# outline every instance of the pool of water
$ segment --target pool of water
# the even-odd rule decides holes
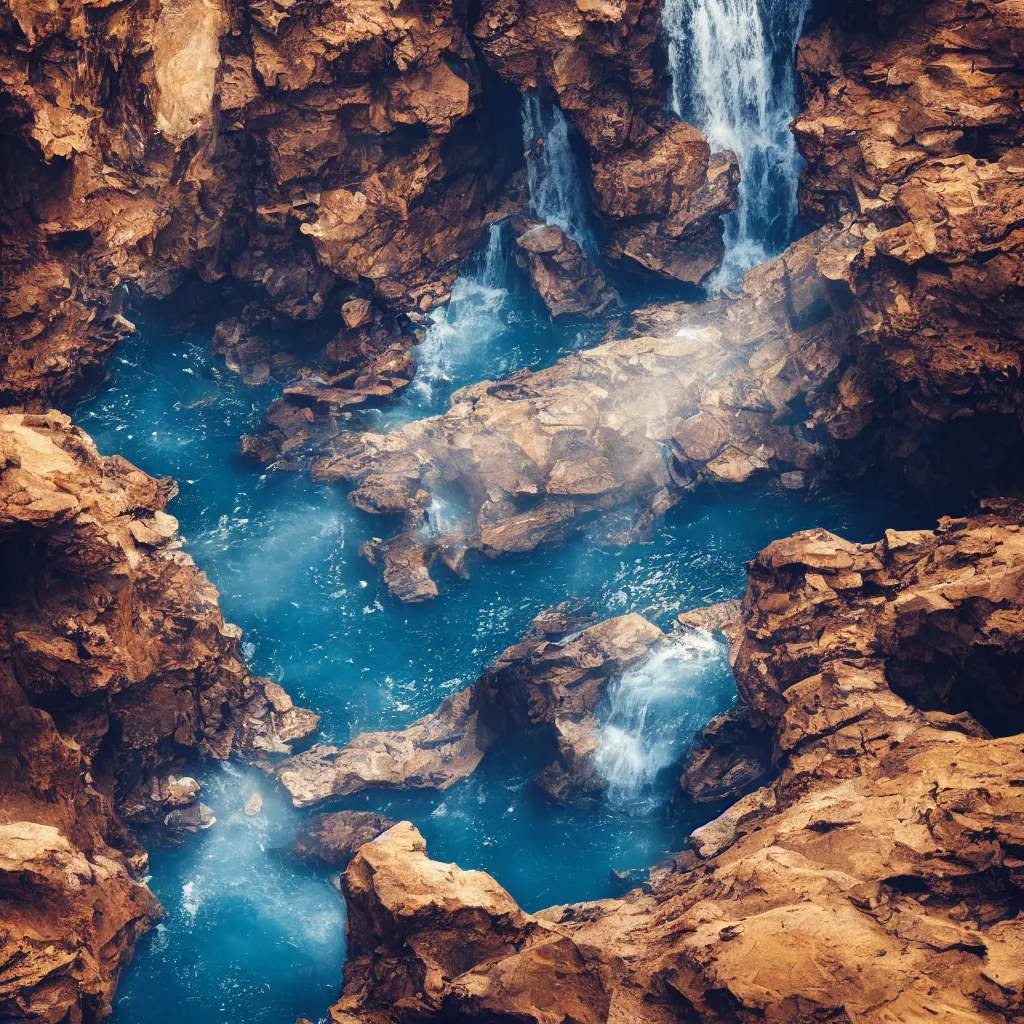
[[[389,596],[377,571],[358,556],[360,544],[394,525],[352,509],[339,487],[316,484],[303,474],[267,471],[237,454],[240,433],[259,429],[275,387],[248,388],[209,354],[210,326],[172,335],[173,306],[141,313],[138,332],[113,355],[106,380],[72,410],[104,454],[120,453],[153,475],[173,475],[181,490],[172,504],[189,551],[220,589],[225,616],[243,627],[251,669],[282,682],[297,701],[322,715],[322,739],[339,744],[365,730],[401,727],[435,709],[444,696],[471,683],[492,658],[520,637],[539,610],[577,596],[603,617],[637,610],[667,628],[678,610],[742,594],[746,560],[774,537],[819,524],[857,540],[875,539],[885,526],[920,525],[904,506],[878,488],[869,494],[837,494],[809,504],[788,496],[736,489],[706,490],[659,521],[651,542],[612,551],[579,540],[563,548],[474,563],[471,579],[445,578],[436,601],[405,607]],[[270,780],[242,766],[211,765],[198,773],[218,824],[178,848],[152,850],[152,886],[169,913],[162,926],[142,942],[115,998],[116,1024],[247,1022],[323,1018],[342,978],[344,908],[326,873],[303,867],[288,855],[292,835],[308,812],[296,812]],[[416,823],[435,858],[490,871],[526,909],[614,894],[612,871],[647,866],[684,844],[686,834],[713,813],[672,799],[671,773],[658,773],[632,815],[613,800],[596,810],[558,808],[529,782],[552,753],[532,742],[510,737],[492,750],[477,773],[444,793],[363,794],[334,805],[377,810]],[[441,388],[412,390],[379,415],[384,423],[435,409],[455,386],[521,365],[540,365],[587,340],[586,333],[554,330],[512,292],[498,305],[496,333],[448,362]],[[732,701],[735,689],[723,652],[703,652],[699,672],[687,670],[687,699],[652,702],[658,765],[681,751],[693,729]],[[254,786],[265,796],[261,814],[247,818],[240,808]]]

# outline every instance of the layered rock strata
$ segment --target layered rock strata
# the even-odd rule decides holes
[[[525,914],[491,877],[428,860],[423,841],[409,824],[400,824],[360,851],[344,876],[351,931],[345,990],[331,1017],[339,1023],[442,1020],[708,1021],[919,1020],[1005,1021],[1024,1013],[1020,916],[1024,835],[1021,735],[994,738],[963,707],[966,698],[1019,703],[1021,690],[1014,674],[1024,636],[1022,516],[1018,507],[944,523],[936,531],[892,532],[875,545],[855,545],[818,530],[773,543],[753,561],[735,662],[739,690],[773,730],[776,781],[751,793],[690,837],[693,849],[653,873],[650,884],[619,898]],[[896,693],[894,686],[931,708],[915,706]]]
[[[316,715],[295,707],[279,685],[248,675],[240,650],[241,630],[222,619],[215,590],[182,549],[175,519],[163,511],[175,485],[146,475],[118,456],[102,458],[89,438],[58,412],[36,415],[0,413],[0,557],[5,569],[0,604],[0,902],[0,1017],[43,1022],[97,1020],[105,1014],[119,972],[139,936],[156,919],[160,908],[139,879],[147,857],[121,820],[184,826],[183,809],[197,806],[198,784],[173,769],[200,754],[216,758],[290,752],[290,743],[316,728]]]

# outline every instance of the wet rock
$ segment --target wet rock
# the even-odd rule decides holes
[[[250,817],[258,815],[261,811],[263,806],[263,799],[262,795],[257,789],[247,795],[243,807],[243,811],[245,815]]]
[[[694,608],[678,614],[676,620],[681,627],[692,629],[701,629],[715,633],[720,633],[729,638],[736,637],[741,626],[742,614],[742,603],[738,600],[730,600],[710,605]]]
[[[474,685],[447,698],[435,712],[402,731],[362,734],[342,748],[319,745],[282,762],[276,770],[296,806],[308,806],[333,796],[348,795],[372,788],[434,788],[442,791],[475,770],[497,735],[520,732],[543,736],[559,749],[559,756],[534,781],[556,799],[565,803],[587,803],[596,800],[608,786],[594,765],[600,727],[595,712],[611,679],[667,641],[663,632],[636,613],[591,625],[570,606],[561,606],[538,615],[524,639],[506,650],[492,663]]]
[[[681,789],[695,802],[712,802],[740,798],[764,783],[771,771],[772,736],[766,728],[757,729],[749,708],[742,704],[738,704],[714,718],[698,734],[688,752],[680,782]]]
[[[152,824],[162,820],[172,809],[188,807],[199,798],[200,784],[190,776],[156,775],[138,784],[133,791],[121,800],[120,811],[123,819],[133,824]]]
[[[120,817],[188,830],[211,823],[208,809],[197,802],[198,784],[180,768],[199,753],[216,759],[285,747],[316,718],[295,708],[276,684],[249,676],[240,649],[241,629],[223,621],[215,590],[182,549],[176,521],[163,510],[175,491],[173,481],[152,479],[120,457],[100,457],[92,441],[61,413],[27,414],[0,412],[0,560],[6,570],[0,624],[0,884],[3,893],[0,935],[0,1017],[32,1022],[95,1019],[110,1005],[116,980],[140,936],[159,918],[160,907],[140,878],[147,857]]]
[[[371,812],[351,811],[342,811],[329,814],[316,815],[295,837],[295,855],[305,862],[316,860],[333,867],[344,869],[362,846],[371,841],[394,826],[395,822],[383,815]]]
[[[698,285],[721,264],[724,248],[721,217],[735,208],[738,200],[739,168],[733,153],[711,154],[708,143],[697,129],[682,122],[663,122],[661,132],[641,147],[615,152],[595,163],[593,186],[599,208],[614,224],[608,251],[609,258],[634,270],[644,270],[669,278]]]
[[[492,739],[487,729],[481,727],[473,692],[470,687],[447,698],[436,713],[424,717],[405,730],[390,732],[361,734],[344,748],[319,744],[281,763],[276,771],[296,807],[306,807],[331,796],[347,795],[375,788],[433,788],[444,790],[476,769]]]
[[[171,831],[177,833],[192,833],[206,830],[213,826],[217,820],[211,808],[198,801],[187,807],[174,809],[165,816],[163,823]]]
[[[603,274],[592,263],[578,243],[557,226],[534,221],[515,221],[514,225],[516,242],[521,256],[516,258],[529,273],[532,283],[554,318],[569,316],[597,317],[619,302],[618,293],[609,286]]]

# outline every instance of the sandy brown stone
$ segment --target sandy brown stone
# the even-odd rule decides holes
[[[505,178],[504,157],[471,122],[480,95],[479,70],[465,33],[464,13],[454,4],[364,0],[335,4],[319,0],[293,5],[260,4],[252,11],[230,2],[131,0],[129,7],[94,5],[84,20],[66,7],[30,2],[11,8],[1,26],[0,87],[4,100],[3,290],[0,294],[0,400],[42,407],[70,391],[134,326],[123,313],[127,287],[154,297],[167,296],[193,275],[208,283],[231,280],[254,289],[261,304],[286,321],[304,323],[325,316],[339,325],[368,285],[377,304],[393,313],[428,309],[446,298],[461,262],[477,248]]]
[[[610,682],[627,667],[640,661],[668,640],[660,629],[634,613],[592,624],[567,604],[539,614],[524,638],[497,657],[473,685],[447,698],[436,711],[400,731],[362,733],[344,748],[319,745],[282,762],[276,770],[297,807],[374,788],[433,788],[443,791],[475,770],[497,736],[513,733],[543,734],[559,751],[559,758],[540,773],[534,781],[557,800],[566,803],[591,803],[603,793],[608,783],[598,774],[594,760],[598,744],[599,724],[596,712]]]
[[[519,252],[518,260],[529,273],[532,283],[555,319],[570,316],[597,317],[619,302],[618,294],[608,283],[602,272],[594,266],[580,245],[557,226],[535,221],[516,220],[514,224],[516,242]]]

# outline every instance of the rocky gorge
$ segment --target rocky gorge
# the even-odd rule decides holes
[[[572,0],[37,3],[0,8],[3,169],[0,342],[0,1020],[65,1023],[141,1020],[137,987],[119,1004],[114,991],[138,944],[177,970],[167,940],[201,963],[212,940],[172,928],[203,914],[191,875],[161,925],[160,875],[208,835],[247,835],[262,854],[283,829],[282,855],[318,887],[332,870],[347,913],[344,971],[286,1006],[342,1024],[429,1021],[1011,1021],[1024,1018],[1020,913],[1024,858],[1020,364],[1024,252],[1024,8],[1014,0],[736,7],[648,0]],[[682,37],[743,60],[734,106],[695,85]],[[604,831],[619,845],[582,901],[551,865]],[[757,232],[752,197],[787,171],[802,224]],[[827,503],[865,483],[894,501],[852,541]],[[264,995],[211,998],[208,1020],[276,1019]],[[494,846],[509,851],[503,868],[536,876],[527,900],[478,867]],[[226,846],[218,886],[242,863],[258,893],[269,867]],[[211,809],[214,763],[243,780],[239,795]],[[555,343],[513,355],[490,350],[553,324]],[[770,502],[778,518],[726,526],[728,507]],[[292,503],[295,527],[276,548],[258,532]],[[152,997],[176,1019],[195,1018],[182,996],[156,985]],[[285,944],[329,948],[303,916]],[[154,299],[174,314],[146,354]],[[703,535],[686,517],[712,493],[718,502]],[[311,597],[289,575],[293,557],[318,577]],[[793,145],[760,180],[754,157]],[[753,246],[762,253],[740,281],[727,275]],[[758,141],[746,137],[774,117],[792,126]],[[734,118],[735,153],[708,112]],[[568,830],[565,848],[521,831]],[[143,382],[167,407],[132,404]],[[671,835],[631,846],[658,819]],[[429,857],[436,844],[458,851],[459,866]],[[169,425],[189,415],[202,425],[188,438]]]

